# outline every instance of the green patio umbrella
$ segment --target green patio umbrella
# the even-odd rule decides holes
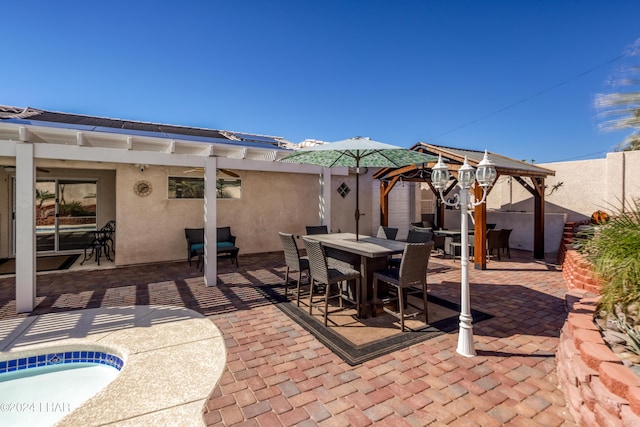
[[[436,157],[400,147],[379,142],[363,137],[355,137],[348,139],[297,150],[293,153],[280,160],[286,162],[312,164],[327,167],[356,167],[356,208],[355,212],[356,228],[356,240],[358,240],[360,215],[359,208],[359,167],[401,167],[413,164],[426,163],[432,161],[438,161]]]

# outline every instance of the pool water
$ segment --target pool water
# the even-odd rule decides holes
[[[36,367],[17,371],[0,374],[0,426],[48,426],[52,425],[67,415],[115,379],[119,372],[117,368],[103,364],[82,363],[68,363]]]

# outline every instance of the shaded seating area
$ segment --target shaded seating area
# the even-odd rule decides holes
[[[414,317],[424,313],[425,324],[428,324],[427,287],[427,271],[430,254],[433,247],[433,243],[408,243],[403,253],[399,268],[391,268],[373,274],[373,294],[374,316],[378,305],[378,292],[380,288],[380,281],[388,284],[390,296],[381,300],[383,310],[399,319],[401,331],[405,332],[405,319]],[[418,295],[422,302],[422,308],[409,301],[409,295]],[[408,313],[404,310],[410,306],[420,311]],[[395,302],[395,310],[388,308],[389,304]]]
[[[217,228],[217,236],[216,247],[218,258],[230,258],[232,263],[238,266],[238,258],[239,248],[235,247],[236,237],[231,232],[230,226]],[[190,266],[194,256],[197,260],[197,266],[201,267],[202,258],[204,254],[204,228],[185,228],[185,236],[187,243],[187,259]]]
[[[554,171],[529,163],[506,157],[497,153],[488,153],[488,158],[495,166],[497,175],[501,177],[513,177],[514,182],[520,184],[533,198],[533,215],[532,222],[533,244],[533,258],[538,259],[544,259],[545,222],[544,217],[545,195],[545,177],[556,175]],[[373,178],[380,180],[380,225],[389,225],[391,207],[389,196],[394,187],[400,182],[429,183],[433,164],[429,163],[392,168],[384,168],[374,173]],[[484,158],[484,152],[477,150],[443,146],[420,142],[410,149],[434,156],[441,156],[452,170],[458,170],[465,162],[473,168],[477,168]],[[475,249],[476,253],[474,260],[476,269],[486,269],[486,246],[482,243],[486,238],[486,231],[491,225],[487,224],[487,208],[485,203],[475,207],[473,212],[474,220]],[[434,229],[443,229],[452,225],[445,223],[445,204],[441,203],[435,209],[433,223]],[[442,197],[451,198],[458,183],[455,174],[442,191]],[[432,186],[431,190],[435,195],[436,190]]]

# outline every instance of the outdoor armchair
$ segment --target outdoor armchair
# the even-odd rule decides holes
[[[198,255],[198,250],[204,250],[204,228],[185,228],[185,237],[187,241],[187,254],[189,265],[191,265],[192,258]]]
[[[237,247],[235,247],[236,237],[231,234],[231,230],[229,226],[224,227],[218,227],[217,230],[216,249],[218,256],[228,257],[238,265],[237,256],[239,251]],[[185,237],[187,241],[188,264],[191,265],[191,261],[194,256],[200,258],[200,256],[204,250],[204,228],[185,228]]]

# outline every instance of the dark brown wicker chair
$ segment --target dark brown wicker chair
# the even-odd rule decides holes
[[[376,237],[379,238],[391,240],[395,240],[397,236],[398,230],[398,228],[387,227],[383,226],[379,226],[378,232]]]
[[[204,250],[204,228],[185,228],[185,237],[187,241],[187,254],[189,265],[191,265],[192,258],[198,255],[198,250]]]
[[[317,303],[313,301],[314,284],[325,285],[324,310],[320,309],[324,314],[324,325],[327,326],[329,310],[328,304],[329,298],[338,298],[340,301],[340,308],[332,311],[333,313],[344,309],[343,302],[345,300],[355,305],[358,313],[360,313],[360,299],[361,275],[359,271],[342,266],[336,265],[329,266],[327,260],[324,250],[321,242],[303,237],[304,242],[309,260],[310,270],[309,314],[312,314],[313,305],[320,305],[322,301]],[[341,283],[350,280],[355,280],[355,299],[350,298],[348,294],[348,287],[338,286],[338,291],[332,295],[331,291],[332,285]]]
[[[328,229],[326,225],[322,225],[318,226],[306,226],[306,234],[308,235],[321,234],[328,234]]]
[[[392,268],[379,272],[374,273],[373,280],[373,293],[374,315],[377,307],[379,283],[381,281],[389,285],[390,290],[395,290],[395,297],[386,298],[382,300],[383,310],[400,320],[401,332],[405,330],[404,318],[413,317],[424,312],[425,323],[428,323],[427,288],[427,271],[430,254],[433,248],[433,242],[427,243],[408,243],[405,248],[399,268]],[[422,308],[410,303],[408,297],[413,294],[421,294],[423,302]],[[398,311],[393,311],[385,306],[392,301],[397,301]],[[404,308],[410,305],[420,311],[407,315]]]
[[[309,275],[309,260],[307,256],[301,257],[293,235],[281,232],[278,232],[283,246],[285,258],[286,270],[285,280],[284,284],[285,288],[285,298],[288,298],[288,289],[289,275],[290,271],[298,272],[297,286],[296,293],[297,305],[300,306],[300,289],[302,277],[302,272],[306,271]]]
[[[500,260],[501,252],[506,252],[510,259],[510,255],[509,240],[512,229],[499,229],[497,230],[487,230],[487,255],[489,256],[493,255],[493,251],[496,251],[498,260]]]

